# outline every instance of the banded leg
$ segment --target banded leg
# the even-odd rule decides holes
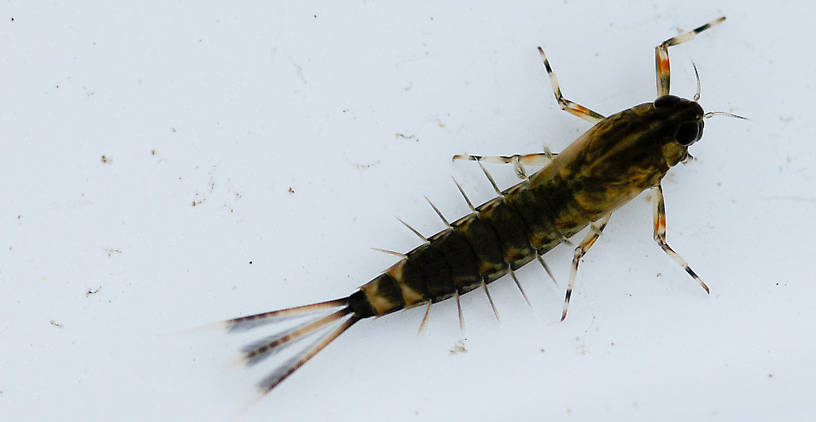
[[[564,305],[562,313],[561,322],[565,319],[570,301],[580,259],[587,253],[590,248],[597,240],[609,221],[611,214],[608,214],[590,226],[590,231],[582,242],[575,248],[567,290],[566,292]]]
[[[721,17],[712,21],[690,31],[668,39],[662,43],[655,47],[656,80],[658,97],[669,95],[670,91],[670,67],[668,51],[668,47],[680,44],[692,39],[701,32],[724,21],[726,17]]]
[[[485,156],[462,154],[453,155],[452,160],[469,160],[473,161],[505,164],[512,163],[517,176],[522,179],[526,179],[527,175],[522,165],[532,165],[543,166],[548,164],[558,154],[547,151],[540,153],[536,153],[521,155],[518,154],[509,156]]]
[[[538,51],[542,58],[545,67],[551,81],[555,97],[561,108],[566,111],[589,122],[594,124],[604,119],[604,116],[596,112],[578,104],[564,98],[561,92],[559,84],[556,77],[542,48],[538,46]]]
[[[687,273],[708,293],[710,293],[709,288],[690,267],[687,262],[672,249],[666,242],[666,220],[664,199],[661,185],[657,185],[654,189],[655,194],[653,199],[654,207],[654,239],[667,255],[680,264]]]

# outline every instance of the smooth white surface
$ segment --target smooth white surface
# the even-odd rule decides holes
[[[248,420],[598,420],[803,419],[816,413],[811,389],[816,367],[812,216],[816,210],[813,106],[816,66],[806,34],[814,14],[809,2],[688,2],[536,2],[445,4],[433,2],[298,3],[100,2],[6,2],[0,9],[0,420],[225,420],[241,414]],[[546,257],[563,283],[557,290],[539,267],[531,265],[518,273],[535,306],[527,308],[509,278],[490,288],[503,318],[498,324],[481,292],[463,297],[467,331],[460,334],[452,301],[433,306],[428,331],[417,337],[421,308],[357,325],[267,397],[244,411],[264,370],[226,367],[243,341],[216,331],[178,332],[213,320],[344,296],[394,261],[368,247],[408,250],[417,240],[392,218],[399,215],[429,235],[442,226],[422,197],[427,194],[451,220],[467,211],[449,176],[457,176],[476,203],[491,197],[491,187],[472,163],[449,163],[453,153],[528,153],[547,145],[557,152],[590,126],[559,110],[534,47],[545,47],[567,97],[606,115],[654,98],[653,47],[664,39],[724,14],[729,20],[691,42],[671,49],[673,93],[689,97],[695,92],[691,60],[701,69],[703,108],[744,114],[753,120],[710,119],[701,142],[691,149],[698,160],[673,170],[664,181],[670,242],[712,287],[709,297],[652,242],[651,207],[643,196],[620,210],[582,265],[567,322],[558,322],[571,251],[563,246]],[[503,187],[515,182],[510,168],[489,167]],[[463,337],[467,353],[448,352]]]

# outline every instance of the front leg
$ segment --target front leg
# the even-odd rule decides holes
[[[724,21],[726,17],[721,17],[690,31],[668,39],[655,47],[656,80],[657,86],[657,97],[669,95],[670,91],[670,66],[668,48],[693,39],[696,35]]]
[[[550,78],[554,94],[558,103],[563,110],[594,124],[604,119],[603,115],[563,97],[558,81],[542,48],[538,46],[538,51],[542,59],[543,63]]]

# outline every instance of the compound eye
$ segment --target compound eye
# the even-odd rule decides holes
[[[654,102],[654,108],[669,108],[679,103],[681,99],[679,97],[671,95],[668,95],[657,98]]]
[[[675,136],[676,141],[682,145],[685,146],[691,145],[693,143],[701,137],[703,126],[703,122],[702,121],[698,122],[687,122],[680,125]]]

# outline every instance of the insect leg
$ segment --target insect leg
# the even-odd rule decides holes
[[[467,160],[483,162],[508,164],[506,163],[512,163],[517,176],[522,179],[526,179],[527,175],[522,165],[534,165],[543,166],[548,164],[557,153],[553,153],[549,151],[544,152],[520,155],[519,154],[508,156],[485,156],[462,154],[453,155],[452,160]]]
[[[556,77],[542,48],[538,47],[539,54],[541,55],[543,62],[551,81],[555,97],[562,109],[574,115],[590,122],[594,124],[604,119],[605,117],[598,113],[578,104],[564,98],[561,92],[559,84]]]
[[[690,31],[668,39],[655,47],[656,80],[657,86],[657,97],[669,95],[670,89],[670,67],[668,51],[668,47],[680,44],[693,39],[696,35],[705,30],[724,21],[726,17],[721,17],[712,21]]]
[[[654,189],[654,239],[665,252],[668,255],[683,267],[686,272],[695,280],[699,283],[706,293],[710,293],[709,288],[690,267],[687,262],[674,251],[666,242],[666,221],[664,199],[661,185],[657,185]]]
[[[571,269],[561,320],[563,321],[566,316],[575,280],[580,259],[587,253],[590,248],[597,240],[609,221],[611,214],[608,214],[590,226],[590,231],[582,242],[575,249]]]

